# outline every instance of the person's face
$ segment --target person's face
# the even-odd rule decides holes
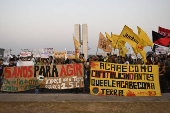
[[[11,64],[15,63],[13,62],[15,61],[10,61]]]
[[[81,60],[83,57],[83,55],[80,55]]]
[[[44,59],[44,63],[47,63],[47,61],[48,60]]]
[[[157,58],[156,56],[155,61],[158,61],[158,57]]]
[[[124,58],[122,58],[122,61],[125,62]]]
[[[118,61],[119,60],[122,58],[118,57]]]
[[[28,58],[26,56],[25,61],[28,61]]]
[[[170,61],[170,57],[169,56],[168,61]]]
[[[0,64],[3,64],[3,62],[4,61],[0,60]]]

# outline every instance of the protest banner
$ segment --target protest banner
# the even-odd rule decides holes
[[[75,51],[67,51],[66,54],[66,58],[71,59],[75,59]]]
[[[66,65],[53,65],[47,66],[43,65],[39,66],[31,66],[13,67],[5,67],[4,70],[4,79],[5,79],[1,89],[3,91],[13,92],[24,91],[32,89],[35,89],[37,85],[39,88],[56,89],[67,89],[80,88],[84,87],[84,73],[83,64],[68,64]]]
[[[34,62],[32,61],[24,61],[20,60],[17,62],[17,66],[34,66]]]
[[[44,48],[44,51],[50,55],[48,56],[54,56],[54,48]]]
[[[38,58],[36,57],[41,57],[41,53],[45,52],[44,51],[43,49],[33,49],[33,57]]]
[[[45,49],[43,49],[41,54],[41,58],[49,58],[49,54],[46,50],[45,52]]]
[[[20,57],[27,57],[31,56],[32,52],[32,50],[30,49],[22,49],[21,48]]]
[[[65,58],[65,51],[54,51],[54,58]]]
[[[4,65],[8,65],[9,64],[9,60],[11,55],[11,53],[10,49],[5,49],[4,54],[3,63]]]
[[[156,50],[156,54],[166,54],[167,53],[165,48],[163,47],[159,47],[154,50]]]
[[[92,62],[91,65],[91,70],[90,89],[90,94],[95,95],[117,96],[161,96],[160,88],[159,83],[159,70],[158,65],[131,65],[119,64],[103,62]]]

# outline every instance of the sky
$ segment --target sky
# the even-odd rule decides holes
[[[88,47],[91,48],[88,52],[90,54],[95,54],[97,49],[99,34],[101,31],[103,34],[106,32],[110,34],[111,32],[114,34],[120,34],[124,26],[125,25],[129,26],[136,33],[138,33],[137,26],[141,27],[152,40],[152,30],[158,32],[158,26],[170,29],[170,10],[169,3],[170,5],[170,0],[0,0],[0,48],[12,49],[12,54],[17,55],[21,49],[38,49],[52,47],[57,51],[64,51],[66,47],[68,51],[69,50],[74,50],[74,45],[73,38],[72,34],[74,34],[74,24],[87,24],[88,28]],[[146,47],[145,50],[150,51],[150,47]],[[130,45],[126,44],[129,49]],[[102,49],[97,52],[101,53]]]

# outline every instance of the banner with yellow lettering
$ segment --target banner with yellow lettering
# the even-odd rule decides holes
[[[90,93],[93,95],[97,95],[116,96],[161,96],[159,81],[158,66],[156,65],[131,65],[119,64],[103,62],[92,62],[91,65],[91,70],[90,89]]]

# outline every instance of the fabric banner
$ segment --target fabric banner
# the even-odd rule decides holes
[[[49,58],[49,53],[48,52],[45,52],[41,53],[41,58]]]
[[[71,59],[75,59],[75,51],[67,51],[66,54],[66,58]]]
[[[44,51],[43,49],[33,49],[33,57],[38,58],[36,57],[41,57],[41,53],[45,52]]]
[[[22,49],[21,48],[20,57],[27,57],[31,56],[32,52],[32,50],[30,49]]]
[[[52,48],[44,48],[44,51],[50,55],[48,56],[54,56],[54,49]]]
[[[54,58],[65,58],[65,51],[54,51]]]
[[[167,37],[169,37],[170,39],[170,30],[168,29],[164,29],[166,28],[159,27],[158,33],[159,33],[164,36]]]
[[[20,60],[17,62],[17,66],[34,66],[34,62],[32,61],[24,61]]]
[[[90,93],[93,95],[98,95],[117,96],[161,96],[159,81],[159,70],[158,65],[132,65],[118,64],[102,62],[92,62],[91,65],[91,70],[90,89]]]
[[[43,66],[45,65],[39,66],[32,66],[14,67],[5,67],[4,70],[4,82],[1,89],[3,91],[13,92],[24,91],[32,89],[35,89],[37,85],[39,88],[56,89],[67,89],[80,88],[84,87],[84,73],[83,64],[68,64],[66,65],[57,65]]]
[[[163,47],[158,47],[160,48],[156,48],[156,54],[166,54],[167,53],[165,48]]]

